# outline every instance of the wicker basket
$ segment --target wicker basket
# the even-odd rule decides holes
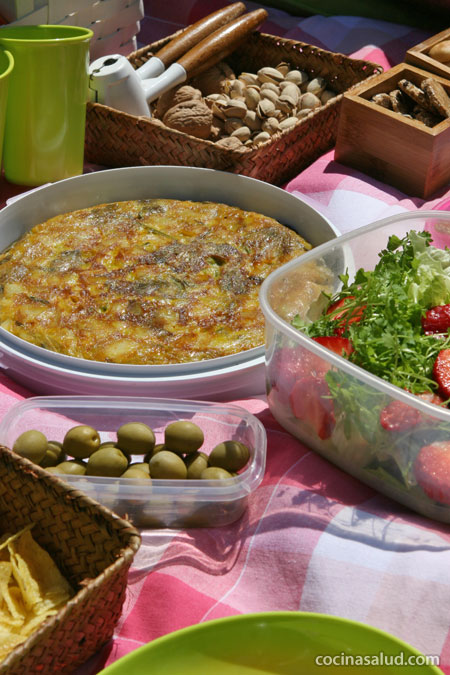
[[[300,42],[256,32],[226,60],[238,74],[243,71],[254,72],[264,66],[274,66],[283,61],[314,76],[322,76],[339,95],[298,122],[294,128],[285,131],[261,145],[234,150],[221,147],[211,141],[198,139],[188,134],[170,129],[158,121],[121,112],[98,103],[88,103],[85,154],[87,161],[106,166],[163,165],[183,165],[224,170],[256,178],[279,185],[293,177],[334,145],[337,131],[337,121],[343,92],[365,79],[382,72],[382,68],[376,64],[351,58]],[[142,65],[151,55],[171,40],[172,36],[130,54],[128,58],[134,68]]]
[[[0,665],[0,675],[32,675],[36,673],[70,673],[98,650],[112,636],[114,627],[120,615],[125,595],[128,570],[140,542],[139,534],[130,524],[41,468],[0,445],[0,521],[2,530],[16,531],[33,522],[33,536],[51,555],[63,574],[78,592],[57,614],[44,622],[39,629],[13,651]]]

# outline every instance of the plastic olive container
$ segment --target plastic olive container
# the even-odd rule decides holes
[[[435,443],[450,443],[450,409],[424,401],[359,367],[321,345],[293,326],[291,322],[296,313],[307,319],[317,319],[323,310],[319,297],[324,285],[331,296],[341,289],[341,275],[347,271],[352,282],[358,269],[373,270],[391,235],[397,235],[401,240],[410,231],[430,231],[433,245],[438,248],[450,247],[450,212],[432,211],[416,212],[393,216],[363,227],[320,246],[274,271],[263,283],[260,292],[260,303],[266,322],[266,385],[269,407],[275,418],[286,430],[333,463],[373,488],[424,515],[443,522],[450,522],[450,500],[444,501],[437,490],[427,492],[421,483],[416,460],[422,448]],[[381,423],[380,412],[394,402],[418,422],[413,427],[397,432],[385,429]],[[326,372],[326,385],[317,387],[318,373]],[[305,366],[314,362],[315,371],[305,377]],[[442,464],[442,475],[436,478],[448,481],[447,468]]]
[[[29,398],[13,406],[0,421],[0,443],[12,449],[16,439],[25,431],[36,429],[45,434],[48,440],[62,442],[67,431],[77,425],[90,425],[99,431],[101,442],[116,441],[118,428],[128,422],[143,422],[154,431],[156,444],[163,443],[165,426],[179,420],[189,420],[201,428],[205,437],[200,451],[209,454],[216,445],[227,440],[241,441],[250,449],[250,458],[246,466],[236,475],[225,480],[163,479],[119,478],[80,475],[61,475],[60,478],[121,516],[126,516],[137,528],[180,528],[225,526],[235,521],[245,512],[248,498],[261,482],[264,475],[267,443],[265,429],[256,417],[239,406],[206,402],[136,397],[92,396],[51,396]],[[143,455],[131,455],[132,462],[143,462]]]

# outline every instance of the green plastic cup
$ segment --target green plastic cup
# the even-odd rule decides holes
[[[89,44],[93,34],[91,30],[82,27],[68,26],[41,25],[37,26],[5,26],[0,28],[0,46],[11,53],[14,60],[14,68],[10,77],[7,101],[3,156],[4,175],[10,182],[22,185],[35,186],[83,173],[85,125],[88,88]]]
[[[10,75],[13,70],[14,65],[14,61],[11,53],[0,49],[0,156],[1,158],[3,144],[5,124],[8,88]]]

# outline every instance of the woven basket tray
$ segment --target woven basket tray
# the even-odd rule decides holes
[[[337,120],[343,92],[365,79],[382,72],[382,68],[375,64],[334,53],[300,42],[256,32],[226,60],[238,75],[241,71],[254,72],[264,66],[274,66],[283,61],[290,63],[291,67],[306,71],[312,76],[322,76],[339,95],[298,122],[293,129],[282,132],[258,147],[245,147],[234,150],[221,147],[211,141],[198,139],[186,133],[170,129],[158,121],[121,112],[97,103],[88,103],[85,154],[87,161],[107,166],[162,165],[182,165],[218,169],[246,175],[279,185],[293,177],[334,145],[337,131]],[[130,54],[127,59],[137,68],[170,40],[172,36]]]
[[[140,543],[139,533],[127,522],[31,462],[0,446],[0,522],[2,531],[14,532],[33,522],[32,536],[51,555],[63,574],[78,592],[58,613],[43,623],[39,629],[13,651],[0,665],[0,675],[31,675],[37,673],[47,674],[61,672],[70,673],[98,650],[112,636],[114,627],[120,615],[125,595],[128,570]]]

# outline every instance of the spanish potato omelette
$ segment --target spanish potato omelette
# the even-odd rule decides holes
[[[102,204],[57,216],[37,225],[0,255],[0,325],[18,337],[47,349],[74,357],[103,362],[152,365],[190,362],[221,357],[253,348],[264,344],[264,319],[258,303],[259,286],[272,270],[312,248],[300,235],[269,217],[223,204],[165,199],[149,199]]]

